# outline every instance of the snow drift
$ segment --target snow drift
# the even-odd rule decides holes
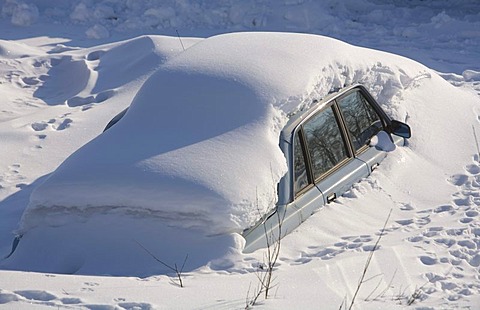
[[[200,229],[207,234],[238,232],[252,224],[275,204],[275,185],[286,170],[285,160],[278,146],[279,133],[289,114],[345,84],[377,82],[372,85],[381,99],[388,99],[418,76],[425,75],[426,68],[397,56],[350,46],[342,42],[320,36],[293,34],[241,33],[211,37],[193,46],[163,65],[141,88],[124,118],[115,126],[85,146],[65,161],[46,182],[35,190],[22,223],[24,232],[44,221],[48,225],[49,217],[35,215],[56,212],[86,212],[91,209],[111,207],[150,214],[169,220],[169,226]],[[382,67],[378,59],[393,63],[402,59],[402,67]],[[354,54],[361,57],[356,63],[351,60]]]
[[[151,274],[162,269],[137,244],[145,244],[151,251],[178,262],[186,252],[203,253],[190,265],[195,268],[242,248],[242,242],[236,234],[253,223],[275,204],[275,185],[285,172],[285,160],[278,146],[278,134],[290,115],[336,88],[360,82],[369,88],[390,115],[401,120],[409,119],[414,135],[410,145],[420,155],[430,159],[434,165],[452,168],[451,158],[466,160],[474,150],[463,150],[457,157],[441,158],[440,154],[457,142],[465,146],[462,129],[450,136],[459,140],[439,145],[429,144],[425,137],[432,134],[447,121],[461,122],[471,117],[460,111],[442,111],[456,95],[455,89],[428,68],[411,60],[391,54],[353,46],[334,39],[313,35],[277,33],[238,33],[215,36],[201,41],[164,63],[139,91],[125,117],[117,124],[74,153],[41,185],[37,187],[24,214],[19,231],[23,236],[20,246],[7,264],[11,268],[70,273]],[[438,106],[426,108],[422,91],[415,97],[418,87],[429,88],[437,101]],[[429,115],[440,125],[425,128],[421,125]],[[185,236],[183,244],[171,242],[170,235]],[[42,244],[42,251],[30,251],[38,244]],[[104,264],[106,257],[117,263]],[[52,254],[56,259],[45,263]],[[404,96],[413,100],[404,103]],[[131,260],[142,263],[132,265]],[[199,249],[194,244],[205,245]],[[391,173],[400,173],[393,168]]]

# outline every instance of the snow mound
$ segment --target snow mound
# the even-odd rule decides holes
[[[454,166],[450,159],[466,160],[474,150],[466,149],[445,159],[434,154],[443,154],[455,143],[465,143],[462,130],[451,132],[454,142],[431,145],[423,140],[449,120],[457,122],[468,118],[462,110],[445,113],[439,111],[449,97],[442,89],[455,93],[455,88],[424,66],[403,57],[350,45],[334,39],[315,35],[276,33],[236,33],[212,37],[199,42],[168,60],[147,80],[134,99],[129,110],[121,121],[70,156],[51,176],[32,193],[19,230],[23,236],[20,246],[6,267],[63,272],[118,274],[123,268],[103,265],[98,253],[115,257],[118,265],[135,274],[158,272],[158,264],[138,246],[148,241],[148,250],[178,259],[187,252],[195,254],[190,243],[172,245],[170,235],[186,234],[191,244],[200,243],[207,249],[224,236],[219,249],[191,264],[198,267],[210,260],[217,260],[217,265],[229,265],[222,258],[225,253],[242,250],[237,234],[252,224],[275,205],[275,185],[286,171],[285,159],[278,145],[279,133],[290,115],[328,94],[333,89],[355,83],[362,83],[375,95],[388,113],[399,120],[410,119],[414,135],[410,147],[447,171]],[[430,108],[438,124],[427,128],[421,125],[430,111],[423,111],[426,93],[434,94],[438,107]],[[73,257],[81,257],[79,265],[60,268],[59,261],[69,261]],[[109,55],[98,49],[86,58],[103,60]],[[134,253],[142,265],[133,267],[126,253]],[[42,264],[52,252],[58,261],[46,265]],[[81,251],[71,249],[69,239],[80,245]],[[43,244],[44,251],[28,251],[37,244]],[[114,62],[122,56],[122,52],[108,61]],[[416,93],[420,86],[429,90]],[[139,39],[142,44],[150,44],[146,39]],[[403,172],[398,178],[407,177]],[[104,74],[110,74],[106,66]]]
[[[39,55],[43,54],[41,51],[34,48],[25,44],[20,43],[11,41],[0,40],[0,59],[11,59],[22,58]]]
[[[70,56],[64,56],[64,57],[53,59],[52,66],[48,71],[48,75],[44,76],[42,85],[34,92],[34,96],[41,99],[50,105],[64,104],[66,100],[76,95],[88,86],[91,75],[91,71],[84,60],[78,60],[74,59]]]
[[[182,46],[177,38],[161,36],[141,36],[115,45],[111,44],[98,47],[87,55],[86,60],[96,64],[95,70],[98,75],[93,91],[96,92],[115,88],[126,84],[130,81],[138,80],[147,74],[154,71],[170,57],[174,56],[182,51]],[[193,39],[184,39],[188,47],[200,39]]]
[[[289,34],[240,33],[212,37],[193,46],[164,64],[144,85],[138,93],[124,119],[105,134],[101,135],[67,159],[47,181],[34,192],[24,218],[23,229],[27,230],[45,219],[35,213],[71,210],[79,211],[110,206],[152,213],[163,219],[177,219],[170,225],[203,230],[207,235],[234,231],[239,232],[251,225],[275,204],[275,185],[286,171],[285,159],[278,146],[279,132],[287,120],[286,116],[324,96],[332,89],[359,82],[369,85],[382,101],[389,101],[399,90],[410,85],[414,79],[425,74],[427,68],[397,56],[355,47],[333,39],[311,35]],[[382,65],[379,60],[394,64],[390,67]],[[353,62],[351,55],[358,55],[359,61]],[[113,73],[118,69],[111,65]]]
[[[143,36],[136,38],[99,46],[85,50],[61,51],[54,50],[52,56],[41,57],[32,64],[37,67],[45,67],[49,70],[43,75],[33,95],[51,105],[61,105],[66,104],[71,107],[94,103],[100,103],[108,99],[120,88],[132,82],[142,82],[163,63],[169,58],[183,50],[178,38],[173,38],[162,36]],[[185,38],[184,46],[188,47],[200,40]]]

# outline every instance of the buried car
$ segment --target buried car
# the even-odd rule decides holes
[[[280,33],[231,33],[203,39],[165,62],[141,87],[128,109],[108,125],[109,129],[72,154],[32,193],[29,205],[23,215],[18,234],[23,236],[17,250],[10,258],[10,268],[35,263],[35,270],[55,271],[56,265],[52,262],[47,269],[41,266],[52,255],[63,262],[73,257],[80,263],[67,269],[85,273],[88,260],[104,261],[105,256],[119,258],[126,253],[140,255],[138,243],[146,244],[151,252],[162,251],[173,243],[164,242],[176,234],[163,231],[161,227],[173,228],[177,232],[190,232],[189,240],[229,235],[242,236],[241,241],[230,245],[248,253],[266,245],[265,228],[274,234],[278,232],[278,214],[282,217],[282,235],[290,232],[317,209],[334,200],[377,167],[386,154],[410,136],[410,128],[405,124],[391,119],[368,91],[381,100],[381,104],[392,101],[397,91],[412,84],[416,77],[425,75],[427,67],[399,56],[353,46],[337,40],[315,35]],[[66,255],[61,247],[45,240],[67,236],[74,236],[82,249]],[[121,264],[112,272],[112,264],[102,264],[95,272],[114,274],[127,272]],[[135,273],[142,274],[155,262],[147,254]],[[107,218],[117,218],[123,226],[110,231],[103,223]],[[34,247],[42,241],[46,249],[41,252],[22,251],[22,247]],[[401,119],[405,117],[401,109],[388,109]],[[87,226],[89,238],[82,239],[81,230]],[[101,256],[97,251],[108,248]],[[73,252],[72,242],[66,243]],[[126,251],[131,245],[136,250]]]
[[[404,139],[410,138],[411,130],[407,124],[389,118],[365,87],[361,85],[353,85],[332,93],[306,110],[298,113],[291,118],[280,133],[279,144],[287,161],[288,171],[281,179],[277,187],[278,200],[275,208],[259,220],[255,225],[244,230],[242,234],[246,241],[244,252],[249,252],[267,246],[270,238],[278,239],[297,227],[317,209],[326,204],[330,203],[350,188],[354,183],[367,176],[379,165],[389,151],[394,150],[396,144],[404,146]],[[107,125],[104,131],[108,130],[126,114],[127,108],[114,117]]]
[[[410,127],[406,124],[389,118],[364,87],[359,84],[344,89],[327,97],[314,105],[308,110],[298,114],[291,118],[280,134],[280,146],[287,160],[288,171],[278,184],[278,202],[276,208],[253,227],[247,229],[242,233],[246,240],[245,252],[251,251],[267,246],[271,241],[283,236],[294,229],[320,207],[332,202],[350,188],[354,183],[367,176],[375,169],[385,157],[387,152],[394,150],[396,144],[404,146],[404,140],[411,137]]]

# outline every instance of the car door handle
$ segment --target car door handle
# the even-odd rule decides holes
[[[333,193],[327,196],[327,203],[330,203],[336,199],[336,193]]]

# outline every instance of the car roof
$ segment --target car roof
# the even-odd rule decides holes
[[[349,58],[349,54],[343,52],[347,49],[356,48],[338,40],[316,35],[292,33],[272,33],[257,32],[253,33],[234,33],[224,34],[208,38],[195,44],[184,52],[170,59],[161,69],[167,74],[174,72],[183,72],[201,74],[204,79],[216,79],[231,80],[251,90],[260,100],[259,104],[273,105],[288,114],[297,110],[300,103],[316,90],[319,77],[325,74],[325,70],[334,59]],[[326,96],[331,89],[320,88],[321,96]]]

